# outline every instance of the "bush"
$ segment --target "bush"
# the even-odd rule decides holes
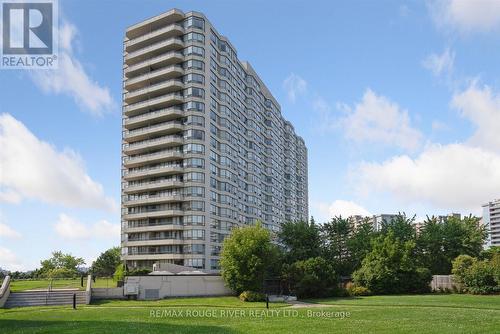
[[[251,291],[244,291],[239,295],[239,299],[242,301],[247,302],[261,302],[266,300],[266,295],[262,293]]]
[[[371,291],[367,288],[362,286],[358,286],[352,283],[348,283],[346,286],[346,290],[349,296],[366,296],[371,295]]]
[[[141,269],[135,269],[128,272],[127,275],[134,276],[138,276],[147,275],[152,272],[150,269],[146,269],[145,268]]]
[[[455,281],[461,284],[466,291],[475,294],[492,294],[500,292],[500,254],[493,254],[490,259],[480,261],[469,256],[463,255],[458,256],[453,262],[453,267],[452,271],[454,276]]]
[[[292,289],[299,298],[322,297],[331,296],[335,293],[337,283],[336,274],[331,264],[321,257],[315,257],[302,261],[298,261],[289,266],[285,274],[291,283]]]

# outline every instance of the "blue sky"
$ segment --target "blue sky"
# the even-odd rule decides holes
[[[101,1],[60,1],[60,68],[56,71],[0,70],[0,267],[10,269],[33,269],[54,250],[62,250],[85,258],[88,264],[105,249],[119,243],[122,39],[127,26],[175,7],[185,11],[194,10],[203,12],[222,34],[226,35],[237,49],[240,59],[249,61],[281,104],[282,112],[305,140],[309,150],[309,185],[310,213],[321,223],[333,215],[392,213],[401,211],[421,216],[454,212],[481,214],[481,204],[500,196],[500,5],[496,0],[467,1],[445,0],[441,1]]]

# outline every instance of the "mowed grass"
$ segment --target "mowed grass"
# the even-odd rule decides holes
[[[340,306],[355,305],[359,307],[368,306],[378,306],[383,307],[387,306],[408,307],[417,307],[460,308],[487,309],[500,310],[500,295],[480,295],[458,294],[429,294],[425,295],[406,295],[396,296],[392,295],[382,296],[369,296],[357,297],[318,299],[310,300],[307,302],[322,304]]]
[[[70,288],[83,290],[86,288],[87,278],[88,277],[84,277],[83,284],[83,288],[81,285],[81,278],[73,279],[55,279],[51,281],[50,279],[30,280],[12,280],[10,284],[10,290],[13,292],[17,292],[29,290],[40,289],[47,289],[52,282],[52,288],[55,289],[70,289]],[[102,278],[97,278],[95,283],[92,283],[92,287],[116,287],[116,283],[112,279]]]
[[[438,295],[422,295],[420,296],[380,296],[346,299],[313,300],[330,306],[293,309],[282,304],[271,304],[270,313],[262,313],[265,309],[265,303],[243,303],[235,297],[207,298],[182,298],[157,301],[103,301],[73,310],[67,307],[47,307],[7,309],[0,310],[0,333],[185,333],[380,333],[498,333],[500,328],[500,296]],[[171,312],[161,317],[155,317],[162,312]],[[329,311],[330,315],[320,312]]]

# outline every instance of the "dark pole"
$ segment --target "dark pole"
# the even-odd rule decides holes
[[[83,285],[84,277],[85,276],[81,275],[81,287],[85,286]]]
[[[76,293],[74,293],[73,296],[73,309],[77,310],[76,309]]]
[[[266,294],[266,308],[269,309],[269,297],[267,293]]]

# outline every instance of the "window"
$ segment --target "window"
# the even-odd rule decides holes
[[[184,139],[190,139],[199,140],[203,140],[204,138],[204,131],[202,130],[197,130],[189,129],[184,132]]]
[[[190,144],[185,144],[183,147],[183,151],[186,153],[195,153],[200,154],[204,153],[204,145],[200,144],[194,144],[188,143]]]
[[[183,217],[183,221],[185,225],[205,225],[205,217],[200,215],[188,215]]]
[[[204,173],[198,172],[190,172],[184,174],[184,179],[185,181],[196,182],[204,182]]]
[[[183,106],[183,110],[188,111],[195,111],[204,112],[205,108],[205,107],[204,103],[200,102],[197,102],[192,101],[185,103]]]
[[[200,74],[192,73],[188,74],[184,77],[184,83],[196,83],[203,84],[204,82],[204,76]]]
[[[191,116],[187,116],[184,121],[184,125],[189,125],[204,126],[205,122],[204,121],[204,117],[200,116],[193,116],[189,115]]]
[[[205,231],[200,229],[196,229],[192,230],[185,230],[183,234],[184,238],[187,239],[192,239],[201,240],[205,238]]]
[[[193,59],[192,59],[185,62],[184,61],[183,68],[185,69],[189,69],[204,70],[204,62],[199,60]]]
[[[200,88],[194,87],[190,87],[185,90],[184,91],[184,96],[187,97],[198,97],[203,98],[204,96],[204,90]]]
[[[182,190],[184,191],[184,196],[197,197],[203,197],[204,195],[204,188],[202,187],[186,187]]]
[[[203,43],[204,45],[205,39],[204,35],[199,33],[193,32],[192,32],[185,35],[184,36],[184,41],[187,42],[191,41],[196,42]]]
[[[204,260],[202,259],[185,259],[184,261],[184,265],[187,266],[195,268],[203,268],[204,264]]]
[[[206,204],[202,201],[188,201],[183,203],[183,209],[186,211],[204,211],[204,204]]]
[[[199,56],[204,57],[204,48],[197,46],[188,46],[188,47],[184,49],[184,55],[187,56],[191,55],[195,55]]]
[[[200,158],[188,158],[183,161],[183,166],[186,168],[203,168],[204,166],[204,159]]]
[[[201,29],[199,30],[204,30],[204,20],[201,18],[195,17],[193,16],[188,18],[184,21],[184,25],[185,29],[192,28]]]

